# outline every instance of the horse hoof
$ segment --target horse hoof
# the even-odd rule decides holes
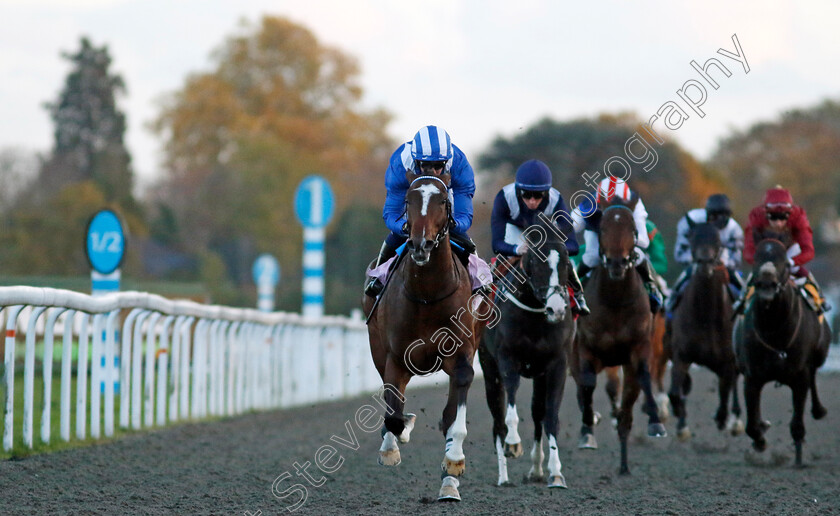
[[[759,438],[761,439],[754,440],[752,444],[753,449],[759,452],[762,452],[766,450],[767,444],[765,439],[763,438]]]
[[[499,482],[497,484],[498,487],[515,487],[516,484],[508,480],[505,481]]]
[[[667,432],[665,426],[661,423],[650,423],[648,426],[648,437],[667,437]]]
[[[686,442],[690,440],[692,436],[691,430],[687,426],[679,429],[678,428],[677,435],[678,440],[682,442]]]
[[[630,475],[630,471],[628,466],[621,466],[619,470],[619,475],[625,476]]]
[[[593,434],[584,434],[580,436],[579,440],[578,449],[597,449],[598,447],[597,441]]]
[[[531,483],[543,483],[546,479],[544,473],[541,471],[537,471],[532,467],[529,471],[528,475],[525,477],[525,481]]]
[[[760,431],[763,433],[767,430],[772,426],[771,422],[767,420],[766,420],[759,422]]]
[[[416,415],[409,413],[404,415],[404,429],[398,437],[398,441],[401,443],[408,443],[410,439],[410,433],[413,429],[415,425],[416,419]]]
[[[726,429],[732,436],[737,436],[743,434],[745,430],[744,422],[731,414],[727,422]]]
[[[379,464],[385,466],[396,466],[400,464],[401,460],[400,451],[398,450],[387,450],[389,451],[380,452],[379,459]]]
[[[564,476],[561,474],[557,474],[557,475],[550,477],[548,484],[548,488],[560,488],[567,489],[567,485]]]
[[[660,393],[655,395],[655,399],[659,418],[663,423],[668,421],[670,417],[669,404],[669,399],[666,393]]]
[[[441,465],[442,469],[446,474],[447,476],[456,477],[460,476],[464,473],[465,469],[465,458],[457,461],[453,461],[445,457]]]
[[[447,476],[443,479],[439,494],[438,501],[446,502],[457,501],[462,501],[458,491],[459,481],[455,478],[451,476]]]
[[[812,415],[815,420],[817,420],[821,419],[827,415],[827,409],[824,408],[826,407],[820,406],[816,406],[812,408]]]
[[[522,444],[520,443],[513,444],[505,443],[505,450],[504,455],[508,458],[517,458],[523,455],[524,451]]]

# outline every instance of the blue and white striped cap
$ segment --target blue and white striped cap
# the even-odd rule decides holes
[[[447,161],[452,158],[453,152],[450,137],[446,131],[436,126],[430,125],[422,128],[416,133],[412,142],[412,159],[420,161]]]

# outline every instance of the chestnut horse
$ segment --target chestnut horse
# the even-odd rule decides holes
[[[623,206],[612,206],[604,210],[600,221],[599,240],[602,262],[592,273],[586,287],[586,295],[592,313],[580,319],[570,361],[571,369],[578,387],[578,400],[582,413],[582,424],[579,448],[598,448],[592,429],[595,422],[592,400],[598,374],[604,367],[623,366],[622,402],[617,425],[621,449],[620,474],[630,473],[627,461],[627,440],[632,426],[633,416],[632,409],[641,389],[645,391],[646,409],[649,416],[648,435],[653,437],[666,436],[666,431],[658,416],[652,393],[648,361],[651,343],[652,323],[649,300],[641,278],[634,270],[635,256],[635,224],[631,210]]]
[[[823,316],[809,309],[805,300],[790,279],[791,272],[784,244],[774,239],[766,239],[757,244],[751,284],[755,290],[744,314],[736,320],[733,336],[737,364],[744,377],[744,395],[747,412],[746,432],[753,441],[753,449],[764,452],[767,444],[763,435],[770,424],[761,419],[760,405],[762,387],[769,382],[774,381],[791,387],[793,402],[793,414],[790,424],[790,432],[794,441],[797,467],[802,465],[802,444],[805,436],[804,413],[807,395],[811,391],[812,415],[816,420],[825,417],[826,411],[819,400],[816,384],[816,371],[826,360],[830,338],[830,329]]]
[[[486,331],[479,347],[479,358],[484,376],[487,402],[493,418],[493,441],[496,448],[499,471],[498,485],[509,485],[506,457],[517,458],[524,453],[518,429],[519,419],[516,406],[516,395],[521,377],[532,378],[534,386],[531,407],[534,429],[534,441],[531,453],[531,466],[528,477],[532,482],[545,480],[543,469],[545,440],[548,445],[548,488],[567,488],[558,453],[559,411],[567,376],[567,358],[575,330],[575,322],[571,314],[567,281],[568,252],[564,242],[541,220],[533,226],[541,238],[539,244],[531,245],[516,268],[507,274],[511,281],[502,282],[495,301],[501,313],[498,325]]]
[[[449,192],[449,174],[440,176],[413,176],[406,197],[406,215],[409,234],[403,259],[399,260],[380,298],[375,312],[371,314],[373,300],[366,295],[363,304],[368,320],[369,341],[373,360],[384,384],[384,399],[389,411],[385,418],[379,462],[387,466],[397,466],[401,461],[397,441],[407,442],[415,421],[414,414],[403,414],[405,388],[413,375],[426,375],[442,369],[449,377],[449,394],[440,425],[446,439],[440,500],[460,500],[458,479],[465,470],[464,440],[467,434],[466,419],[466,395],[474,377],[473,361],[479,339],[485,323],[476,316],[474,302],[485,302],[481,294],[471,299],[471,281],[467,270],[452,251],[449,240],[449,230],[452,225],[452,208]]]
[[[736,387],[738,375],[731,339],[733,310],[731,297],[728,290],[729,278],[727,269],[721,260],[722,246],[718,229],[710,223],[695,223],[688,219],[690,228],[689,237],[692,259],[691,274],[686,285],[681,303],[676,307],[666,329],[666,341],[671,353],[672,367],[671,384],[669,396],[677,422],[677,437],[684,441],[690,439],[691,433],[687,423],[685,400],[690,388],[689,366],[694,363],[704,366],[716,374],[718,378],[719,404],[714,419],[719,430],[727,428],[735,435],[743,432],[743,423],[738,419],[741,413]],[[728,406],[731,394],[733,418],[729,418]]]

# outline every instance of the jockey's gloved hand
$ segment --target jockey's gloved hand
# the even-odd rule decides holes
[[[516,244],[515,251],[516,255],[520,256],[524,255],[527,251],[528,247],[527,243],[522,243],[517,245]]]
[[[410,229],[407,221],[405,221],[402,226],[401,228],[401,232],[404,236],[408,236],[410,231]]]

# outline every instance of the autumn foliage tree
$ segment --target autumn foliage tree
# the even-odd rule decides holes
[[[308,173],[326,176],[336,192],[339,213],[355,204],[370,205],[382,202],[382,176],[392,144],[384,132],[390,117],[384,110],[365,111],[361,106],[362,89],[359,85],[359,67],[355,60],[338,50],[321,44],[309,30],[284,18],[268,16],[255,25],[244,23],[238,33],[228,38],[213,55],[213,70],[189,76],[182,87],[166,99],[153,126],[165,143],[166,175],[156,190],[156,202],[168,207],[184,251],[198,254],[208,250],[223,259],[231,278],[238,284],[250,283],[250,265],[258,252],[271,252],[279,258],[285,272],[300,270],[301,230],[294,217],[292,203],[295,187]],[[295,281],[294,273],[284,276],[284,283]],[[358,268],[361,279],[364,264],[346,264]]]

